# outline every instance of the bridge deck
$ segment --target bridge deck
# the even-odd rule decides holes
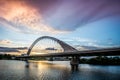
[[[19,56],[19,58],[24,58],[37,57],[60,57],[73,56],[120,56],[120,48],[112,48],[114,49],[110,48],[112,49],[103,49],[95,50],[81,51],[68,52],[56,53],[54,53],[43,54],[35,55],[23,56]]]

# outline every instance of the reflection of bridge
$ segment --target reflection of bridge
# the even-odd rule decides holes
[[[120,55],[119,52],[120,52],[120,48],[116,48],[104,49],[94,50],[82,51],[78,51],[74,48],[66,43],[60,40],[53,37],[48,36],[45,36],[41,37],[35,40],[28,50],[27,55],[23,56],[19,56],[18,58],[24,58],[39,57],[67,57],[65,56],[69,57],[68,56],[72,57],[71,64],[71,65],[74,69],[75,66],[77,70],[77,68],[79,63],[78,64],[79,57],[84,56],[115,56]],[[44,54],[34,55],[30,55],[31,52],[33,47],[35,46],[35,44],[41,40],[43,40],[44,39],[50,39],[56,42],[63,48],[64,52],[52,53]]]

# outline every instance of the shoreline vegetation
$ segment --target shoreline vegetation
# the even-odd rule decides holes
[[[98,57],[89,58],[91,59],[84,58],[80,59],[80,63],[84,64],[88,64],[101,65],[120,65],[120,57],[118,56],[111,57],[101,56],[96,56]]]
[[[79,60],[80,64],[87,64],[100,65],[120,65],[120,56],[114,56],[110,57],[104,56],[95,56],[97,57],[85,58],[80,58]],[[40,57],[38,58],[31,58],[28,60],[42,60],[55,61],[69,61],[71,58],[68,57],[63,59],[63,60],[58,59],[54,60],[50,60],[51,58],[48,60],[48,58],[44,57]],[[14,55],[6,54],[0,54],[0,60],[17,60],[13,57],[16,57]]]

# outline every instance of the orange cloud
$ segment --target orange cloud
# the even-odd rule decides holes
[[[60,33],[61,31],[56,30],[50,26],[44,23],[44,21],[40,13],[34,8],[30,6],[23,1],[18,1],[20,0],[15,1],[13,0],[12,2],[12,0],[8,2],[7,0],[4,1],[0,1],[1,4],[4,4],[2,5],[0,5],[0,17],[1,17],[7,21],[7,22],[6,24],[4,20],[4,25],[8,27],[8,26],[12,26],[8,28],[11,28],[22,32],[33,33],[45,32],[54,33]]]

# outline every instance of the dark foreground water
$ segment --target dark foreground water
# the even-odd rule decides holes
[[[23,61],[7,60],[0,60],[0,80],[120,80],[120,66],[100,66],[96,65],[80,64],[79,67],[79,71],[71,71],[70,64],[69,66],[69,61],[55,61],[51,62],[47,61],[29,61],[29,67],[26,67],[26,63]]]

